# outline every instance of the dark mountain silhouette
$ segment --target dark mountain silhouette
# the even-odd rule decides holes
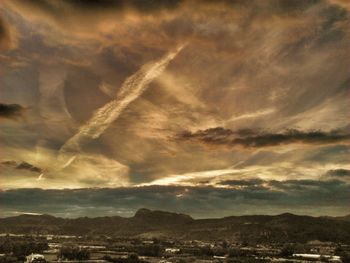
[[[241,241],[265,243],[269,242],[306,242],[312,240],[328,241],[350,243],[350,225],[349,216],[339,217],[321,217],[301,216],[287,213],[274,216],[262,215],[234,216],[217,219],[194,219],[187,215],[161,211],[152,211],[144,208],[137,211],[133,217],[127,218],[117,216],[92,218],[84,217],[73,219],[55,217],[48,215],[23,215],[0,219],[0,233],[32,234],[96,235],[101,235],[125,237],[145,237],[149,238],[162,236],[185,239],[212,240],[233,239]]]

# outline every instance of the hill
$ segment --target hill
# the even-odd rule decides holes
[[[187,215],[161,211],[152,211],[144,208],[137,211],[133,217],[127,218],[117,216],[92,218],[84,217],[73,219],[55,217],[48,215],[23,215],[0,219],[0,233],[30,234],[53,234],[76,235],[103,235],[123,237],[158,237],[163,236],[183,239],[216,240],[226,239],[260,243],[283,242],[307,242],[313,240],[328,241],[350,243],[350,224],[349,217],[321,217],[301,216],[288,213],[274,216],[260,215],[226,217],[218,219],[194,219]]]

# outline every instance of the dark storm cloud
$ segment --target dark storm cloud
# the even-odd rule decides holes
[[[323,189],[324,191],[326,190],[332,192],[339,188],[340,187],[344,186],[348,187],[348,186],[345,182],[338,180],[324,180],[326,181],[318,180],[305,179],[303,180],[290,180],[282,181],[272,180],[267,182],[271,188],[272,187],[273,187],[280,190],[287,191],[307,191]]]
[[[30,164],[26,162],[22,162],[16,166],[16,169],[22,170],[26,170],[38,173],[41,173],[42,171],[42,169]]]
[[[288,180],[286,181],[266,181],[268,187],[248,187],[240,189],[225,188],[201,187],[158,186],[119,188],[60,190],[26,189],[9,190],[0,192],[1,206],[2,215],[8,215],[15,211],[45,213],[61,216],[68,216],[72,217],[88,215],[93,211],[93,216],[119,214],[130,217],[139,207],[147,207],[153,209],[170,210],[186,213],[196,217],[222,216],[247,213],[273,213],[285,212],[287,206],[289,211],[296,212],[297,206],[305,206],[309,214],[327,214],[327,207],[338,207],[344,213],[349,210],[348,204],[350,200],[349,184],[336,180],[323,181],[301,180]],[[254,181],[241,182],[239,183],[247,185]]]
[[[296,130],[288,130],[283,133],[266,133],[250,131],[248,130],[234,131],[220,127],[214,128],[204,130],[200,130],[196,132],[185,131],[177,136],[177,139],[181,141],[192,141],[201,143],[205,145],[212,146],[216,145],[229,147],[240,146],[247,148],[252,147],[263,147],[274,146],[298,143],[309,144],[330,144],[346,142],[350,140],[350,134],[335,131],[331,132],[315,131],[308,131],[308,132]]]
[[[337,177],[350,177],[350,170],[346,169],[333,169],[335,170],[330,170],[325,174],[327,175]]]
[[[10,104],[0,103],[0,118],[15,119],[17,119],[23,116],[23,115],[25,108],[18,104]]]
[[[12,168],[20,170],[25,170],[37,173],[42,173],[42,169],[24,161],[18,163],[15,161],[5,161],[1,162],[1,165]]]

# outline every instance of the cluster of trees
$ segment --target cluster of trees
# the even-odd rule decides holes
[[[215,253],[213,249],[209,246],[203,246],[205,247],[201,247],[199,250],[193,251],[195,252],[194,255],[198,256],[211,257],[215,255]]]
[[[343,263],[350,263],[350,251],[347,251],[345,250],[340,246],[336,248],[335,253],[337,255],[341,257]]]
[[[137,254],[140,255],[144,256],[157,257],[162,255],[163,251],[163,250],[159,244],[154,244],[150,245],[146,245],[138,246],[135,248]]]
[[[67,260],[86,260],[90,259],[90,253],[87,249],[83,249],[78,247],[69,246],[65,246],[60,249],[58,256],[60,259]]]
[[[293,255],[296,251],[295,245],[291,244],[286,244],[286,246],[285,244],[281,250],[280,255],[282,257],[289,257]]]
[[[252,255],[252,251],[243,250],[238,248],[228,248],[228,246],[225,247],[221,246],[209,247],[211,246],[205,246],[198,249],[200,250],[193,251],[193,254],[197,256],[205,257],[222,256],[228,255],[230,257],[239,257],[250,256]]]
[[[229,250],[228,257],[231,258],[237,258],[250,256],[254,255],[254,251],[247,250],[243,250],[238,248],[232,248]]]
[[[0,257],[0,263],[23,263],[23,260],[20,260],[16,257],[10,255],[6,255],[8,256]]]
[[[287,244],[281,249],[280,256],[285,257],[290,257],[294,254],[297,253],[308,253],[309,251],[309,249],[307,245],[299,244]],[[335,249],[335,253],[333,254],[340,256],[343,263],[350,263],[350,251],[347,251],[345,250],[340,246]],[[327,259],[328,258],[322,258],[321,256],[321,261],[328,262]]]
[[[6,239],[1,242],[3,243],[0,243],[0,253],[5,254],[10,254],[14,257],[18,258],[18,260],[24,260],[26,256],[32,253],[43,253],[43,251],[48,249],[48,245],[47,242],[31,240],[25,241],[19,241],[11,240],[10,238],[6,238]],[[11,263],[11,259],[7,259],[10,261]]]
[[[128,255],[128,258],[113,258],[109,256],[104,256],[103,259],[109,262],[116,263],[148,263],[148,261],[141,260],[136,253],[135,253]]]
[[[229,259],[225,262],[228,263],[264,263],[271,262],[270,260],[266,259],[259,259],[252,257],[248,257],[246,258],[239,258]]]
[[[282,257],[290,257],[294,254],[299,253],[310,253],[312,247],[311,246],[307,244],[297,243],[287,243],[281,248],[280,255]]]

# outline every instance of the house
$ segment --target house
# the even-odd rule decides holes
[[[165,252],[172,253],[176,253],[180,252],[180,249],[178,248],[165,248]]]
[[[314,260],[321,259],[325,259],[331,262],[341,262],[341,260],[339,256],[326,255],[312,254],[293,254],[293,257],[297,258],[306,259]]]
[[[25,263],[42,263],[46,262],[45,257],[43,255],[39,254],[33,254],[32,252],[32,254],[26,257],[26,259]]]

